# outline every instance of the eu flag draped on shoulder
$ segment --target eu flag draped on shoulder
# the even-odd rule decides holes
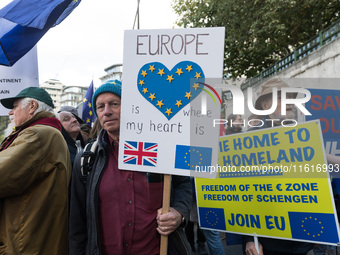
[[[0,65],[11,66],[15,64],[18,60],[31,50],[47,31],[52,27],[62,22],[73,10],[77,6],[78,6],[81,0],[14,0],[0,10]]]
[[[85,124],[91,127],[96,118],[93,111],[92,104],[92,99],[94,91],[93,85],[93,81],[92,81],[86,93],[85,97],[83,101],[82,116],[82,118]]]

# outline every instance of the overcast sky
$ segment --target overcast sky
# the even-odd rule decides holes
[[[60,24],[48,31],[38,44],[39,85],[49,79],[57,79],[66,85],[73,85],[88,86],[93,78],[95,88],[101,84],[99,78],[105,74],[104,69],[114,64],[123,63],[123,43],[124,30],[129,30],[133,28],[134,20],[137,8],[137,0],[102,0],[98,1],[94,0],[82,0],[78,7]],[[176,16],[173,12],[171,6],[171,0],[140,0],[140,29],[173,28],[176,20]]]

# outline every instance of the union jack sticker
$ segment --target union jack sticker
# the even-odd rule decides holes
[[[147,166],[156,166],[157,162],[158,143],[143,142],[133,141],[125,141],[124,146],[123,163],[126,164],[140,165]]]

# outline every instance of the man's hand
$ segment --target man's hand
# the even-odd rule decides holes
[[[182,219],[182,214],[175,209],[171,207],[170,206],[170,211],[167,213],[162,214],[162,208],[158,209],[157,214],[157,218],[156,216],[158,226],[157,231],[162,235],[168,235],[172,233],[174,231],[180,226]]]
[[[247,242],[246,245],[245,252],[246,250],[246,255],[263,255],[263,249],[261,244],[259,242],[259,254],[256,250],[255,243],[253,242]]]

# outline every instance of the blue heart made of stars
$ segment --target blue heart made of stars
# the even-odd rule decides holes
[[[203,71],[199,65],[190,61],[183,61],[175,65],[170,71],[169,69],[160,62],[152,62],[144,65],[139,71],[137,81],[138,90],[143,97],[156,108],[169,120],[173,117],[184,107],[199,95],[204,87],[205,77]]]

